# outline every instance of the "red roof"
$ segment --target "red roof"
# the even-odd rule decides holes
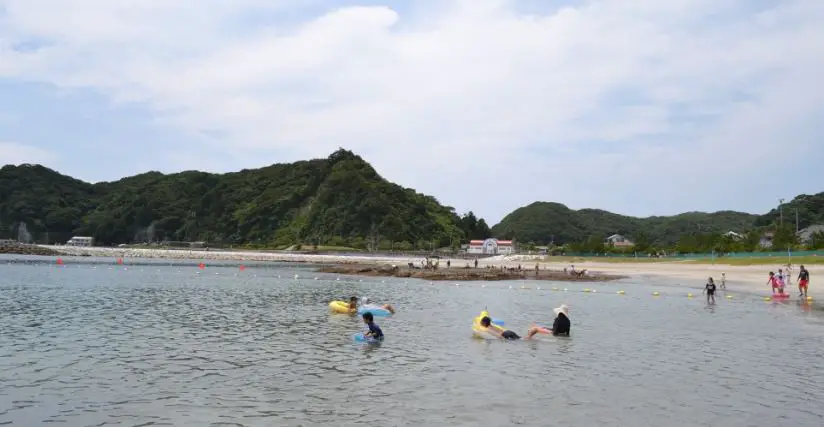
[[[478,245],[482,245],[484,241],[485,240],[472,240],[468,243],[471,245],[475,244]]]

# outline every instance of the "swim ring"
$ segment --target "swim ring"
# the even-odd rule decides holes
[[[473,320],[473,324],[472,328],[474,337],[484,339],[499,339],[498,336],[489,332],[488,329],[495,328],[499,332],[503,333],[506,330],[501,326],[503,323],[503,321],[496,322],[497,319],[493,319],[489,328],[484,328],[480,322],[483,317],[490,317],[488,311],[483,311]]]
[[[328,304],[330,309],[333,313],[348,314],[354,313],[354,311],[350,310],[348,303],[343,301],[333,301]]]
[[[383,340],[376,339],[370,336],[371,337],[367,337],[362,333],[357,333],[353,335],[353,337],[354,341],[360,343],[373,344],[377,344],[382,342]]]
[[[371,312],[373,316],[378,317],[386,317],[391,315],[392,313],[386,309],[381,306],[369,304],[370,305],[365,305],[358,307],[357,312],[358,315],[362,315],[367,312]]]

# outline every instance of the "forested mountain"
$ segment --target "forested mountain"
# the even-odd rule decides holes
[[[820,225],[824,224],[824,192],[813,195],[800,195],[788,202],[781,205],[780,210],[778,207],[765,214],[758,217],[755,222],[755,227],[762,227],[782,222],[795,228],[797,217],[798,221],[798,228],[803,229],[812,225]]]
[[[224,174],[190,171],[167,175],[157,172],[151,172],[111,182],[91,184],[68,177],[38,165],[4,166],[0,171],[0,232],[5,236],[18,234],[22,223],[31,234],[49,232],[53,241],[64,240],[74,234],[93,236],[99,244],[110,244],[167,240],[279,246],[306,243],[380,247],[397,242],[401,246],[437,247],[457,244],[466,239],[487,237],[490,229],[470,212],[460,218],[451,207],[441,205],[436,199],[386,181],[365,161],[351,152],[340,149],[325,159],[318,159]]]
[[[724,211],[712,213],[690,212],[672,216],[659,216],[644,218],[631,217],[595,209],[572,210],[562,204],[546,202],[536,202],[518,209],[508,215],[498,224],[492,227],[492,234],[500,238],[516,238],[522,242],[534,242],[538,244],[546,244],[552,242],[558,245],[584,242],[592,238],[601,243],[608,235],[620,234],[650,246],[661,247],[672,247],[680,240],[682,236],[733,231],[742,233],[752,229],[757,216],[752,214],[730,211]]]

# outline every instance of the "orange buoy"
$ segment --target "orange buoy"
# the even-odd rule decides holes
[[[200,270],[201,269],[205,269],[205,264],[201,262],[199,265]]]

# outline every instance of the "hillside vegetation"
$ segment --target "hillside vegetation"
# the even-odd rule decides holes
[[[570,250],[584,252],[602,252],[609,249],[604,247],[604,239],[613,234],[620,234],[634,241],[636,250],[666,249],[684,252],[695,252],[715,250],[726,252],[755,250],[764,231],[775,231],[775,247],[798,246],[795,234],[795,210],[798,209],[799,229],[815,224],[824,224],[824,192],[816,195],[802,195],[783,205],[784,219],[782,223],[777,209],[760,216],[743,212],[725,211],[710,213],[690,212],[672,216],[657,216],[645,218],[632,217],[595,209],[573,210],[559,203],[538,202],[516,209],[491,229],[494,236],[501,238],[516,238],[523,243],[567,245]],[[722,233],[733,231],[742,235],[742,239],[723,238]],[[817,240],[813,245],[818,246]]]
[[[224,174],[190,171],[168,175],[157,172],[150,172],[111,182],[91,184],[61,174],[39,165],[6,166],[0,169],[0,229],[6,236],[17,237],[23,223],[27,232],[38,237],[49,231],[51,241],[64,241],[72,235],[91,235],[100,244],[171,241],[196,241],[278,247],[300,244],[350,246],[358,248],[394,246],[401,249],[438,247],[458,244],[465,239],[488,237],[489,227],[470,212],[461,217],[451,207],[443,206],[434,198],[386,181],[365,161],[350,151],[338,150],[329,157]]]

